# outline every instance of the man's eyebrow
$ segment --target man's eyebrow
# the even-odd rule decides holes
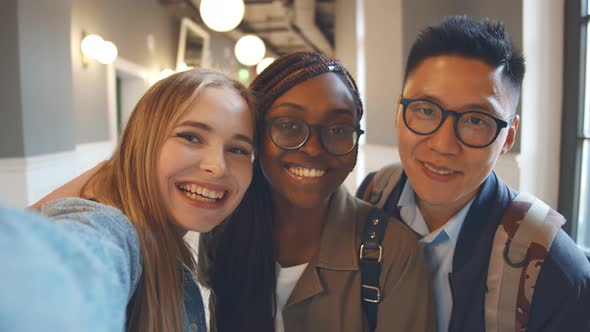
[[[182,122],[177,126],[185,126],[192,127],[203,130],[209,132],[213,132],[214,130],[212,127],[204,123],[196,121],[188,120]],[[253,146],[254,145],[253,140],[252,138],[246,135],[242,134],[235,134],[232,138],[249,144]]]
[[[502,115],[498,112],[496,110],[493,106],[486,104],[477,103],[473,103],[471,104],[467,104],[461,108],[470,110],[468,109],[483,111],[484,113],[488,113],[493,116],[497,118],[502,119]]]
[[[487,104],[483,103],[471,103],[463,105],[458,109],[460,109],[467,109],[484,111],[491,114],[492,115],[500,118],[500,114],[491,106]],[[430,95],[424,95],[418,98],[421,99],[425,99],[430,100],[435,102],[446,109],[448,108],[444,105],[442,105],[442,103],[440,99],[434,96]],[[456,112],[457,109],[452,109]]]

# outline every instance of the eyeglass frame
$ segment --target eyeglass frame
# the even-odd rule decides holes
[[[339,154],[329,151],[324,144],[324,142],[321,133],[323,129],[328,127],[332,125],[326,125],[319,123],[311,124],[304,120],[303,119],[291,116],[279,116],[266,119],[265,121],[270,138],[274,145],[284,150],[290,151],[299,149],[305,145],[309,140],[312,136],[313,129],[318,128],[319,130],[319,141],[321,146],[325,152],[331,155],[338,156],[343,156],[348,154],[354,150],[358,145],[360,137],[366,132],[360,128],[360,125],[350,126],[356,131],[357,135],[356,140],[351,149],[344,153]],[[307,129],[307,133],[305,139],[301,143],[294,147],[285,147],[278,144],[274,139],[272,133],[272,123],[278,119],[282,118],[294,118],[301,121],[306,125]],[[339,123],[342,124],[348,125],[350,124],[344,123]]]
[[[400,98],[399,104],[403,105],[402,114],[403,121],[406,127],[415,134],[424,136],[431,135],[440,129],[449,115],[452,115],[454,119],[453,127],[455,135],[460,142],[465,145],[472,148],[484,148],[494,143],[499,135],[500,131],[504,128],[506,128],[513,123],[517,116],[518,115],[514,115],[505,120],[496,117],[487,113],[479,111],[469,111],[461,113],[447,109],[435,102],[431,100],[423,98],[418,98],[414,99],[410,98]],[[468,114],[473,113],[485,115],[491,117],[496,122],[497,126],[496,132],[491,141],[487,145],[480,146],[469,144],[463,141],[458,132],[458,126],[459,120],[464,114]],[[437,127],[428,133],[421,133],[409,127],[406,118],[406,113],[409,104],[417,101],[422,101],[430,103],[438,107],[441,111],[442,115],[441,120]]]

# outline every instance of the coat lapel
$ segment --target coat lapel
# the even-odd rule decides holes
[[[290,307],[300,302],[312,297],[320,294],[324,292],[324,287],[323,287],[319,276],[318,271],[314,263],[310,261],[310,263],[303,273],[298,281],[296,286],[293,290],[285,307],[285,309]]]
[[[342,185],[334,194],[331,199],[327,219],[322,232],[320,248],[317,254],[309,264],[298,281],[285,307],[285,309],[304,300],[325,292],[320,276],[320,269],[355,271],[359,271],[357,233],[356,228],[358,219],[367,220],[370,207],[361,208],[357,200]]]

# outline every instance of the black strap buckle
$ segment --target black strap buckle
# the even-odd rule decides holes
[[[375,255],[366,255],[365,252],[364,244],[362,244],[360,248],[359,256],[361,260],[371,260],[375,261]],[[376,261],[378,263],[380,263],[382,259],[382,247],[380,244],[378,247],[378,253]],[[369,250],[377,250],[375,249],[366,249]]]
[[[365,301],[373,303],[379,303],[381,300],[381,290],[377,287],[362,284],[361,287],[366,290],[364,291],[366,292],[362,292],[369,296],[365,297],[362,297],[362,300]],[[368,295],[367,293],[368,290]]]

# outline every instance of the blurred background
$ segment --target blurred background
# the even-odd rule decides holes
[[[590,135],[590,86],[587,82],[588,0],[157,0],[2,0],[0,7],[0,128],[0,203],[24,207],[110,155],[116,143],[118,135],[134,105],[148,87],[163,76],[192,67],[212,68],[248,84],[263,67],[282,54],[299,50],[318,51],[341,60],[357,80],[366,108],[363,126],[367,133],[363,138],[357,167],[345,183],[353,192],[366,174],[398,159],[394,125],[394,113],[401,88],[405,58],[418,31],[448,15],[465,14],[479,18],[487,17],[503,21],[516,44],[524,50],[527,66],[520,107],[521,122],[516,148],[499,160],[495,170],[514,188],[535,194],[568,218],[567,231],[589,255],[590,243]]]

